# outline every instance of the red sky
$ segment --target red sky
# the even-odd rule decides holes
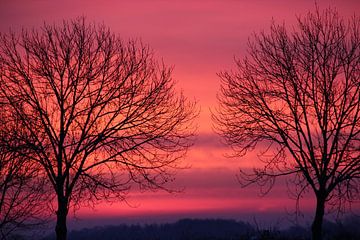
[[[295,24],[296,16],[316,8],[313,0],[279,0],[274,1],[262,0],[253,0],[249,1],[239,0],[197,0],[167,1],[163,0],[103,1],[86,0],[82,1],[8,0],[0,0],[0,31],[6,31],[10,28],[17,30],[23,27],[37,27],[45,21],[50,23],[85,15],[89,21],[103,22],[115,32],[126,38],[140,38],[154,49],[158,58],[162,58],[166,64],[174,66],[173,77],[177,80],[179,89],[182,89],[188,98],[197,100],[201,108],[201,113],[198,121],[199,135],[196,145],[192,148],[184,162],[193,168],[180,172],[175,185],[185,189],[183,193],[172,195],[163,192],[134,194],[129,197],[129,204],[137,207],[132,209],[124,203],[104,204],[96,206],[95,210],[81,209],[78,216],[91,217],[110,217],[135,216],[144,218],[157,215],[184,216],[236,217],[242,214],[248,216],[277,212],[284,213],[295,209],[295,202],[288,199],[285,185],[280,183],[274,188],[272,194],[259,199],[259,190],[255,187],[241,189],[237,183],[235,175],[240,167],[253,167],[256,154],[249,155],[242,159],[228,159],[223,156],[229,150],[219,143],[219,138],[213,133],[209,109],[216,108],[216,94],[219,88],[219,80],[216,73],[222,70],[233,68],[233,56],[240,57],[245,55],[247,39],[251,34],[268,28],[272,20],[289,25]],[[336,7],[342,16],[349,16],[360,10],[360,0],[317,0],[320,8],[331,6]],[[312,209],[312,200],[305,200],[302,206],[306,209]]]

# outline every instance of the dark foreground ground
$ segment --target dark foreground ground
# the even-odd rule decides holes
[[[85,228],[81,230],[71,231],[69,234],[69,240],[289,240],[306,240],[310,238],[309,226],[305,227],[301,226],[293,226],[283,230],[279,230],[275,228],[263,229],[253,225],[239,221],[230,220],[212,219],[203,220],[195,219],[184,219],[177,222],[169,224],[133,225],[103,226],[104,227]],[[324,239],[329,240],[360,240],[360,216],[353,216],[347,218],[342,221],[335,222],[325,221],[324,226]],[[18,235],[11,238],[18,240],[29,239],[52,240],[56,238],[52,235],[45,237],[24,236]]]

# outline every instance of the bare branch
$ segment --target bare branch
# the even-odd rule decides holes
[[[123,200],[128,189],[135,183],[144,188],[166,188],[166,184],[172,177],[174,172],[179,166],[179,161],[192,144],[193,129],[192,121],[196,115],[195,111],[195,103],[188,101],[182,94],[176,92],[170,69],[163,64],[156,61],[153,53],[149,47],[136,40],[123,41],[103,25],[87,24],[83,17],[72,21],[64,21],[61,26],[45,24],[41,30],[23,31],[21,35],[11,34],[1,36],[0,56],[3,63],[3,73],[0,90],[2,98],[8,109],[19,121],[27,134],[25,139],[22,135],[12,136],[32,150],[31,154],[21,152],[22,155],[39,164],[53,186],[58,205],[58,223],[57,231],[59,239],[67,238],[64,224],[69,207],[78,206],[83,201],[94,202],[117,198]]]
[[[299,195],[310,186],[318,201],[317,223],[321,225],[325,202],[338,203],[340,208],[344,199],[351,201],[359,197],[359,188],[360,160],[359,156],[360,110],[360,51],[359,18],[355,17],[346,23],[335,10],[328,9],[321,13],[318,8],[315,13],[310,13],[306,16],[298,18],[297,30],[290,31],[283,25],[272,24],[269,33],[256,34],[249,43],[249,56],[236,62],[237,67],[236,71],[226,71],[219,74],[222,81],[221,91],[218,97],[220,104],[218,112],[213,118],[217,124],[217,130],[234,150],[237,156],[242,156],[256,147],[270,145],[262,155],[266,155],[263,169],[254,169],[253,174],[240,174],[244,186],[254,183],[269,187],[265,192],[269,190],[274,183],[276,177],[293,174],[296,178],[300,177]]]

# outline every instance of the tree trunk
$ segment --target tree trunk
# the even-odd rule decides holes
[[[56,239],[59,240],[66,240],[67,238],[67,227],[66,222],[68,210],[67,207],[67,199],[64,197],[58,197],[58,209],[56,213],[57,213],[57,219],[55,231],[56,231]]]
[[[312,233],[312,240],[322,240],[322,227],[324,214],[325,208],[325,197],[319,196],[317,196],[317,201],[315,217],[311,227]]]

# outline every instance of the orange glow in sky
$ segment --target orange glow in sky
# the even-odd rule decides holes
[[[216,96],[220,83],[217,73],[222,70],[234,68],[234,57],[243,57],[246,53],[247,40],[253,33],[268,29],[272,20],[289,25],[296,23],[296,17],[316,8],[313,1],[279,0],[272,1],[258,0],[185,0],[179,1],[149,0],[119,1],[115,0],[103,1],[88,0],[74,1],[55,1],[35,0],[31,1],[9,0],[1,0],[0,5],[0,31],[5,32],[10,29],[19,30],[23,27],[39,27],[43,22],[58,23],[63,19],[86,16],[87,21],[102,22],[124,38],[140,38],[154,49],[156,56],[170,66],[174,66],[173,76],[178,86],[189,99],[196,99],[201,109],[201,113],[197,122],[199,135],[196,143],[183,162],[192,167],[180,172],[173,184],[175,189],[184,189],[180,193],[170,194],[161,191],[141,193],[135,190],[129,194],[128,204],[136,208],[130,207],[123,202],[110,204],[102,203],[96,206],[95,210],[86,208],[80,210],[78,215],[86,217],[107,216],[144,216],[164,214],[184,216],[188,213],[198,217],[211,215],[224,217],[244,213],[283,212],[295,210],[295,201],[289,199],[284,182],[279,182],[268,196],[260,197],[257,186],[241,189],[235,176],[239,168],[250,168],[257,164],[256,153],[252,153],[241,159],[226,158],[223,154],[230,153],[229,149],[220,143],[219,137],[213,132],[210,111],[215,109],[217,104]],[[354,0],[320,0],[316,2],[320,8],[335,7],[343,17],[351,16],[360,9],[360,1]],[[302,201],[303,210],[313,209],[313,200],[309,198]]]

